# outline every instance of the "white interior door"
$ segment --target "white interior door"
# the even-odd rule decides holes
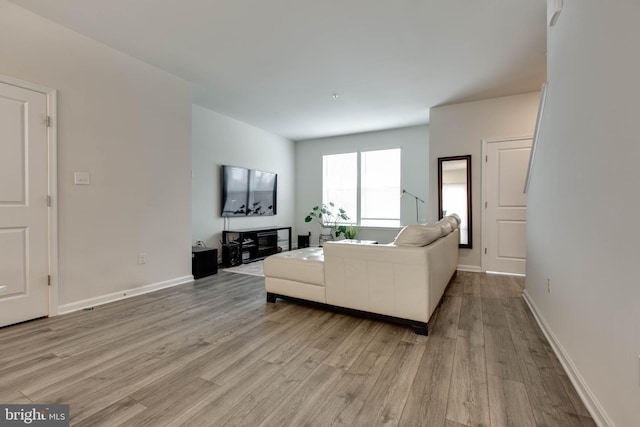
[[[483,237],[484,247],[482,270],[515,274],[526,274],[526,212],[527,206],[526,195],[523,191],[531,148],[532,138],[489,142],[485,142],[485,160],[483,170],[484,189],[483,196],[485,207]]]
[[[49,231],[47,198],[48,194],[48,180],[47,113],[47,95],[5,83],[0,83],[0,326],[49,315],[49,291],[48,286],[49,264],[48,235]]]

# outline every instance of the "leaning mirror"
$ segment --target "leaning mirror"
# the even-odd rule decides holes
[[[458,156],[438,158],[438,198],[439,218],[455,213],[459,215],[461,219],[460,227],[460,237],[459,248],[472,248],[471,184],[471,155],[464,156]]]

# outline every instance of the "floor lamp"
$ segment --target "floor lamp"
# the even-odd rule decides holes
[[[415,199],[416,215],[416,224],[419,223],[418,216],[418,201],[424,203],[426,202],[415,195],[403,189],[402,191],[402,195],[406,194],[414,198]]]

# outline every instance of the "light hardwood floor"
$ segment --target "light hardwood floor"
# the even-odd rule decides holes
[[[443,304],[433,316],[428,337],[414,335],[410,328],[319,310],[279,300],[274,304],[266,303],[262,278],[222,272],[199,281],[56,318],[38,320],[0,329],[0,403],[69,403],[72,425],[90,426],[143,425],[233,426],[332,425],[363,426],[595,426],[521,297],[523,282],[521,278],[461,272],[447,290]]]

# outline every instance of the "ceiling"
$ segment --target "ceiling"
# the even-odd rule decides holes
[[[546,77],[546,2],[542,0],[237,0],[10,0],[16,4],[193,83],[193,103],[293,140],[297,140],[401,127],[428,123],[429,108],[440,105],[539,90]]]

